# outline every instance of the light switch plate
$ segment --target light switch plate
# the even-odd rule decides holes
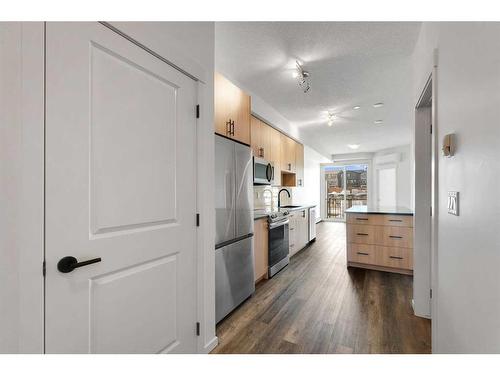
[[[459,202],[459,192],[453,191],[449,191],[448,194],[448,199],[447,203],[448,213],[454,215],[459,216],[459,212],[458,208]]]

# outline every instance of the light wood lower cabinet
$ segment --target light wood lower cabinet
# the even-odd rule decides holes
[[[254,222],[254,275],[255,283],[263,279],[267,279],[268,271],[268,223],[267,218],[262,218]]]
[[[346,227],[347,235],[347,258],[348,266],[352,266],[408,274],[412,274],[413,266],[413,215],[361,214],[347,213],[347,223]]]

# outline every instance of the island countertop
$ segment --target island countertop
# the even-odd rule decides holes
[[[358,206],[353,206],[345,211],[346,213],[363,214],[380,214],[401,215],[408,215],[413,216],[413,211],[406,207],[384,207],[376,206],[356,205]]]

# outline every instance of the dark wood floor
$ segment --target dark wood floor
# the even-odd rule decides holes
[[[293,257],[289,266],[273,278],[259,283],[254,295],[217,326],[219,345],[212,353],[431,353],[430,321],[413,315],[411,304],[412,292],[412,277],[408,276],[346,267],[345,244],[345,227],[343,223],[318,223],[317,241]]]

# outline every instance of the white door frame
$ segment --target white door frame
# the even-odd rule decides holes
[[[435,48],[433,58],[433,66],[428,79],[422,88],[421,92],[423,95],[430,86],[431,92],[431,124],[432,128],[431,137],[431,167],[431,183],[430,206],[430,238],[426,239],[430,246],[430,270],[428,270],[430,277],[430,285],[432,296],[430,299],[430,306],[432,345],[432,352],[436,354],[440,350],[436,347],[437,341],[437,337],[438,317],[436,313],[438,305],[438,224],[437,216],[439,212],[438,191],[438,159],[440,154],[439,143],[437,136],[438,124],[437,102],[438,54],[438,50]],[[419,147],[422,139],[415,138],[415,150]],[[416,111],[421,105],[423,99],[421,95],[416,105]],[[416,268],[415,272],[420,272]],[[415,202],[415,207],[417,206],[417,202]]]
[[[20,322],[19,353],[44,353],[44,278],[42,272],[44,256],[44,177],[45,91],[44,83],[45,73],[45,22],[21,22],[22,55],[22,70],[21,77],[23,88],[21,96],[23,145],[22,154],[22,189],[19,193],[23,204],[20,210],[20,218],[18,223],[20,244],[19,250],[20,270]],[[190,61],[186,66],[199,68],[192,74],[198,82],[198,98],[201,110],[197,128],[197,211],[200,215],[200,226],[197,231],[197,266],[198,272],[197,313],[201,328],[197,346],[198,353],[208,353],[218,344],[215,334],[215,304],[213,219],[214,214],[213,199],[213,176],[209,173],[213,168],[214,153],[213,138],[213,72],[206,70],[190,59],[183,57],[183,62]],[[165,46],[164,50],[155,52],[166,61],[175,61],[177,53],[175,46]],[[203,190],[199,187],[203,180]]]

